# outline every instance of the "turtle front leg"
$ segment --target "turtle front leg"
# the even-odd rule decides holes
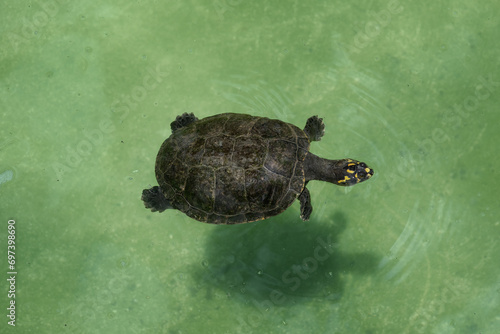
[[[324,134],[324,130],[325,126],[322,120],[323,119],[316,116],[311,116],[307,121],[304,130],[310,141],[319,141]]]
[[[166,199],[158,186],[155,186],[149,189],[144,189],[142,193],[141,200],[143,201],[146,208],[151,209],[152,212],[162,212],[167,209],[172,208],[169,201]]]
[[[192,113],[184,113],[181,115],[177,116],[175,121],[174,121],[170,124],[172,132],[172,133],[178,129],[186,126],[198,120],[198,118]]]
[[[301,205],[301,212],[300,216],[303,221],[308,221],[312,212],[313,209],[311,203],[311,199],[310,194],[307,188],[305,186],[302,192],[298,197]]]

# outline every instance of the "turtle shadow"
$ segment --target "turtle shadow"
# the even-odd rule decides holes
[[[337,244],[339,237],[348,224],[344,214],[337,212],[327,221],[317,221],[313,219],[308,222],[297,221],[296,217],[286,213],[280,216],[256,223],[231,226],[217,226],[208,238],[203,262],[191,270],[196,281],[206,289],[206,298],[211,299],[223,293],[228,298],[239,300],[244,303],[252,303],[263,311],[276,306],[286,306],[317,298],[333,301],[339,300],[343,295],[344,286],[341,276],[344,273],[368,274],[375,271],[380,258],[372,254],[366,253],[347,254],[339,251]]]

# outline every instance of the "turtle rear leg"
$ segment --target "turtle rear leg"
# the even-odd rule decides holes
[[[170,124],[172,132],[173,132],[178,129],[186,126],[198,120],[198,118],[192,113],[184,113],[181,115],[177,116],[175,121],[174,121]]]
[[[307,188],[304,187],[303,191],[302,192],[298,197],[301,205],[301,211],[300,215],[301,219],[305,221],[309,220],[311,214],[313,210],[311,203],[311,199],[310,194]]]
[[[155,186],[149,189],[144,189],[142,193],[141,199],[144,203],[145,207],[151,209],[152,212],[162,212],[172,207],[169,201],[166,199],[158,186]]]
[[[322,120],[323,119],[316,116],[311,116],[307,121],[304,130],[310,141],[319,141],[324,134],[324,130],[325,126]]]

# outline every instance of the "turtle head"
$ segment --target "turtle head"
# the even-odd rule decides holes
[[[374,170],[369,167],[363,162],[358,161],[351,159],[343,159],[337,161],[336,165],[336,184],[342,186],[352,186],[359,183],[367,180],[373,176]]]

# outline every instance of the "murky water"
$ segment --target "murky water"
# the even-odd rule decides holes
[[[196,1],[164,4],[156,1],[83,3],[43,1],[5,5],[1,15],[0,92],[2,123],[0,130],[0,269],[5,280],[15,270],[15,330],[22,333],[496,333],[500,331],[500,250],[498,133],[500,88],[497,3],[491,0],[476,4],[469,1],[382,1],[334,2]],[[195,222],[179,212],[150,213],[140,201],[141,190],[156,184],[153,164],[160,145],[170,132],[169,123],[182,112],[193,112],[200,118],[223,112],[237,112],[282,119],[303,128],[309,115],[322,116],[327,127],[322,141],[312,143],[311,152],[326,158],[352,158],[365,161],[377,171],[372,179],[351,189],[314,181],[309,184],[314,209],[310,222],[300,220],[298,202],[281,215],[259,222],[234,226],[216,226]],[[9,284],[4,280],[1,333],[14,332],[9,317]],[[15,221],[15,269],[9,269],[7,254],[10,219]]]

